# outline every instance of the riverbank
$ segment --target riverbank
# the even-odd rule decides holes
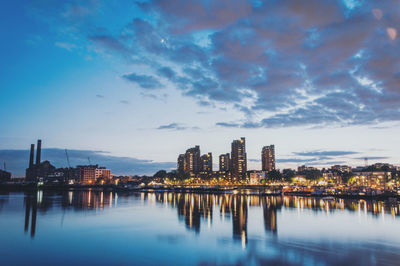
[[[21,191],[35,191],[39,190],[48,191],[90,191],[121,192],[174,192],[178,193],[231,194],[246,195],[269,196],[278,196],[282,195],[289,196],[314,197],[323,198],[329,197],[340,198],[369,199],[374,199],[383,200],[391,198],[395,198],[400,199],[400,195],[393,191],[382,191],[378,194],[374,191],[366,193],[361,189],[354,188],[343,190],[334,190],[335,193],[318,190],[311,188],[307,190],[296,191],[297,187],[286,186],[284,191],[281,186],[243,185],[217,186],[192,185],[182,186],[167,185],[139,186],[132,186],[108,184],[104,185],[83,185],[79,184],[69,185],[46,185],[38,186],[35,184],[20,183],[16,184],[8,183],[4,183],[0,185],[0,191],[16,192]]]

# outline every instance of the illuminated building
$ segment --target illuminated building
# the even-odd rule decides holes
[[[102,167],[95,169],[95,180],[98,180],[100,178],[104,180],[110,180],[111,178],[111,170],[109,169],[104,168],[106,167]]]
[[[262,163],[262,170],[265,171],[270,171],[275,170],[275,150],[274,145],[269,145],[271,146],[264,146],[262,149],[261,159]]]
[[[87,184],[92,184],[96,182],[96,170],[97,166],[90,165],[88,166],[78,166],[78,167],[80,170],[80,178],[82,183]]]
[[[177,165],[177,170],[178,174],[182,175],[185,171],[185,154],[181,154],[178,156]]]
[[[229,171],[230,169],[230,154],[228,153],[224,154],[221,154],[219,157],[219,170],[222,171]]]
[[[232,178],[237,179],[235,180],[241,179],[245,179],[246,177],[247,165],[247,157],[245,145],[245,139],[243,136],[241,139],[235,140],[232,142],[231,159],[231,172]]]
[[[350,166],[344,165],[333,165],[335,166],[331,166],[331,168],[332,170],[344,173],[348,172],[346,173],[352,172],[352,168]]]
[[[187,174],[192,174],[192,175],[200,172],[201,170],[201,163],[200,152],[200,148],[198,145],[194,147],[187,150],[185,154],[184,168],[184,172]]]
[[[204,172],[212,172],[212,153],[208,153],[201,156],[201,170]]]
[[[266,175],[265,172],[261,171],[251,171],[249,177],[250,175],[250,184],[255,185],[261,184],[260,183],[263,178],[264,180]]]

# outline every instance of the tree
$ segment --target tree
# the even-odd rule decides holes
[[[291,182],[292,178],[296,177],[295,176],[295,171],[291,169],[285,169],[282,171],[282,175],[285,181],[290,182]]]
[[[347,173],[342,173],[341,177],[342,181],[343,184],[347,184],[352,177],[353,175],[353,173],[349,172],[345,172]]]
[[[153,177],[160,178],[165,178],[167,176],[167,172],[164,170],[159,170],[159,171],[155,173]]]
[[[305,174],[305,178],[309,180],[317,180],[322,177],[322,175],[321,171],[320,171],[316,169],[317,170],[308,170],[304,172]]]
[[[268,172],[267,177],[269,180],[274,181],[280,181],[282,179],[282,175],[279,171],[275,170],[271,170],[273,171]]]

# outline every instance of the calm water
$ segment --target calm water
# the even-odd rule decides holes
[[[0,265],[80,265],[84,264],[111,265],[198,265],[266,265],[400,265],[400,229],[399,202],[389,202],[354,200],[326,200],[297,197],[266,197],[231,195],[165,193],[142,193],[126,194],[106,192],[38,192],[33,194],[21,193],[0,193]]]

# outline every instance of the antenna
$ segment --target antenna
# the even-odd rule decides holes
[[[6,162],[4,160],[4,171],[6,171]]]
[[[91,164],[90,157],[88,157],[89,167]]]
[[[364,160],[365,164],[365,167],[368,167],[368,159],[366,156]]]

